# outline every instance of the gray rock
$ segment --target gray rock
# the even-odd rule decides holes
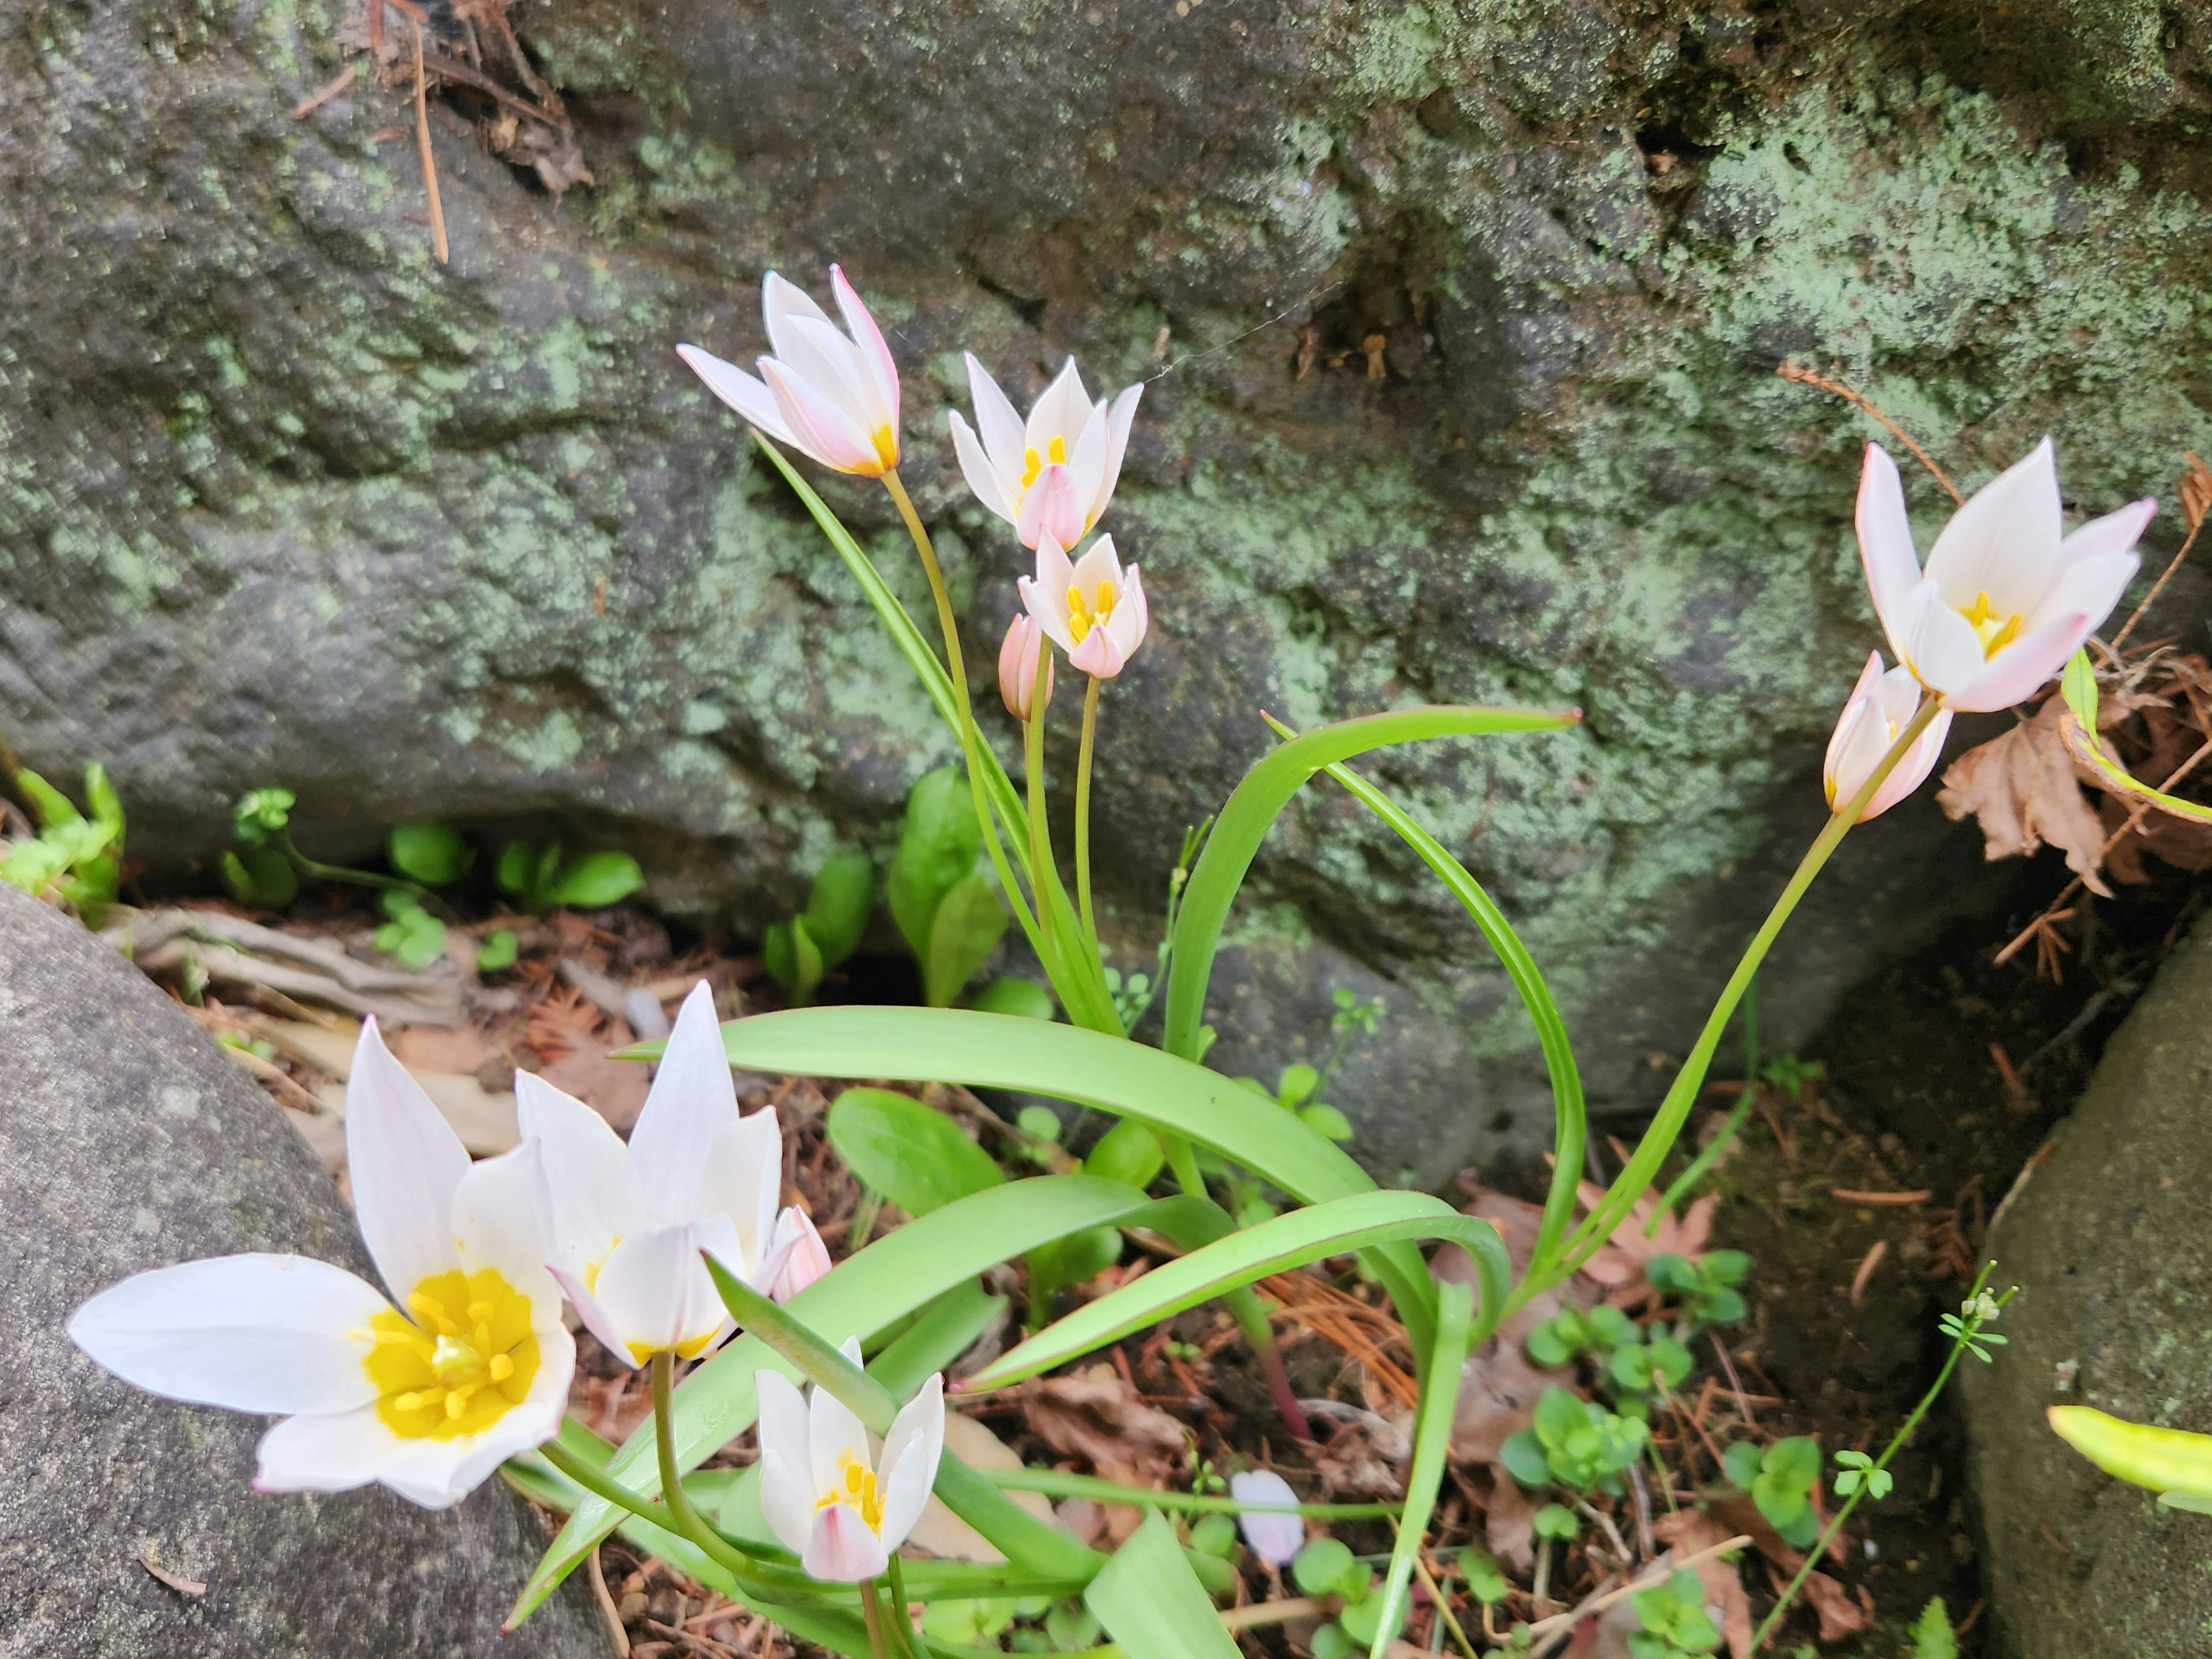
[[[133,1273],[189,1259],[252,1250],[304,1253],[374,1276],[335,1189],[273,1103],[151,984],[72,921],[0,885],[0,1063],[8,1096],[0,1120],[0,1655],[8,1659],[342,1659],[456,1653],[567,1659],[607,1651],[605,1627],[580,1583],[558,1595],[511,1638],[496,1632],[549,1534],[517,1498],[495,1480],[452,1511],[432,1515],[378,1487],[336,1495],[256,1496],[248,1486],[264,1419],[161,1401],[109,1377],[64,1338],[64,1322],[84,1299]],[[156,1580],[148,1562],[207,1589],[190,1596]]]
[[[1817,809],[1817,750],[1874,635],[1849,533],[1859,417],[1771,374],[1786,352],[1836,361],[1930,435],[1971,483],[2054,430],[2070,493],[2097,510],[2169,485],[2183,447],[2212,446],[2196,337],[2212,286],[2212,220],[2191,204],[2204,92],[2148,0],[2086,0],[2017,17],[1861,0],[1669,11],[1595,0],[1371,8],[1325,0],[1116,0],[1068,7],[563,0],[510,13],[568,99],[595,180],[556,202],[442,122],[434,125],[453,264],[431,263],[402,99],[364,82],[296,122],[290,106],[338,69],[337,0],[247,0],[178,22],[161,0],[94,0],[46,46],[0,61],[0,97],[52,116],[0,134],[0,245],[18,277],[0,314],[0,722],[27,761],[64,776],[102,760],[135,814],[139,853],[173,865],[212,855],[240,790],[282,781],[331,851],[360,850],[394,817],[448,812],[489,835],[526,826],[635,849],[662,906],[756,930],[800,901],[805,874],[840,841],[885,847],[910,779],[952,753],[826,547],[670,350],[684,337],[740,360],[762,348],[753,295],[766,265],[810,276],[842,257],[878,305],[907,378],[909,482],[941,531],[973,660],[994,649],[1024,560],[1006,531],[963,497],[941,422],[970,345],[1024,398],[1073,350],[1098,387],[1151,377],[1112,529],[1145,565],[1157,632],[1106,702],[1099,791],[1102,896],[1126,967],[1148,963],[1168,857],[1267,744],[1261,708],[1304,725],[1417,698],[1583,706],[1572,735],[1424,745],[1372,766],[1493,887],[1558,983],[1601,1111],[1649,1101],[1795,852],[1790,814]],[[1425,1173],[1532,1143],[1547,1114],[1522,1024],[1469,926],[1390,836],[1326,790],[1300,805],[1261,861],[1241,930],[1260,975],[1314,939],[1393,985],[1393,1048],[1340,1103],[1418,1148]],[[1954,862],[1837,890],[1826,948],[1778,961],[1765,988],[1775,1042],[1804,1036],[1845,986],[1986,890],[1954,878],[1976,849],[1958,830]],[[826,490],[917,609],[921,586],[881,494],[839,479]],[[1063,816],[1073,740],[1053,745]],[[2201,589],[2166,631],[2195,630]]]
[[[2199,924],[2112,1039],[2079,1106],[1990,1241],[2001,1281],[2023,1286],[1998,1328],[2008,1340],[1990,1367],[1965,1364],[1973,1489],[1981,1505],[1992,1615],[2003,1659],[2074,1659],[2093,1652],[2144,1659],[2198,1659],[2212,1627],[2212,1583],[2203,1566],[2212,1545],[2212,1519],[2157,1508],[2154,1495],[2106,1476],[2062,1443],[2045,1423],[2047,1406],[2077,1403],[2160,1426],[2212,1431],[2212,1155],[2203,1127],[2212,1107],[2212,926]]]

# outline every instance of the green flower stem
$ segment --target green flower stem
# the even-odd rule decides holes
[[[674,1447],[672,1410],[674,1355],[668,1350],[657,1351],[649,1361],[656,1442],[666,1518],[657,1522],[700,1547],[714,1560],[735,1574],[755,1574],[757,1565],[734,1549],[697,1512],[684,1486]]]
[[[915,1659],[934,1659],[929,1647],[912,1623],[900,1557],[894,1552],[890,1555],[888,1567],[889,1589],[893,1613],[893,1626],[902,1644]]]
[[[1041,896],[1047,889],[1041,872],[1049,869],[1052,856],[1044,784],[1043,731],[1047,708],[1046,686],[1051,672],[1049,642],[1040,649],[1030,701],[1030,718],[1024,723],[1024,753],[1030,845],[1030,869]],[[1048,977],[1057,987],[1064,978],[1052,929],[1042,929],[1035,942]]]
[[[651,1500],[605,1474],[602,1469],[574,1455],[555,1440],[538,1447],[538,1454],[551,1467],[584,1489],[625,1510],[653,1526],[692,1541],[742,1583],[757,1583],[769,1599],[781,1598],[807,1587],[803,1581],[733,1549],[718,1532],[699,1521],[700,1532],[687,1530],[670,1504]],[[680,1482],[669,1490],[681,1491]]]
[[[1771,945],[1810,885],[1878,789],[1940,712],[1940,702],[1929,696],[1856,794],[1835,811],[1814,842],[1732,972],[1691,1052],[1632,1156],[1602,1200],[1549,1261],[1534,1262],[1500,1310],[1506,1315],[1573,1273],[1607,1241],[1652,1181],[1680,1133],[1699,1091],[1722,1035]]]
[[[1081,728],[1075,812],[1075,858],[1079,913],[1085,943],[1093,957],[1100,954],[1093,907],[1090,855],[1090,797],[1093,765],[1097,716],[1102,681],[1097,675],[1087,676]]]
[[[426,888],[413,881],[402,878],[324,863],[308,857],[297,848],[288,827],[274,830],[272,839],[304,876],[407,894],[423,905],[443,911],[449,920],[453,914]]]
[[[1136,1504],[1173,1511],[1196,1513],[1284,1513],[1319,1519],[1373,1519],[1400,1515],[1403,1505],[1396,1503],[1277,1504],[1243,1502],[1232,1497],[1158,1491],[1133,1487],[1098,1477],[1026,1466],[984,1470],[985,1479],[1003,1490],[1035,1492],[1061,1498],[1083,1497],[1103,1502]]]
[[[1757,1654],[1771,1637],[1807,1579],[1869,1489],[1872,1473],[1885,1470],[1893,1457],[1911,1437],[1932,1403],[1939,1395],[1983,1322],[1978,1316],[1969,1316],[1965,1321],[1936,1380],[1880,1456],[1862,1475],[1839,1510],[1808,1553],[1798,1571],[1753,1635],[1752,1652]],[[1981,1296],[1994,1263],[1984,1267],[1966,1300],[1971,1304]]]
[[[895,1650],[886,1643],[883,1615],[875,1584],[872,1581],[862,1580],[859,1585],[866,1629],[874,1659],[896,1659]]]
[[[914,542],[931,588],[945,647],[949,679],[957,707],[961,740],[975,810],[993,865],[1017,918],[1042,958],[1043,954],[1037,917],[1033,915],[1007,861],[985,793],[982,769],[977,751],[981,739],[973,713],[963,657],[948,590],[931,540],[895,467],[883,475],[883,482]]]

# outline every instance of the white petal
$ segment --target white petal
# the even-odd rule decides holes
[[[1105,470],[1107,449],[1106,407],[1103,403],[1095,406],[1070,451],[1067,463],[1073,490],[1081,514],[1082,526],[1077,535],[1086,532],[1097,516],[1097,505],[1106,483]]]
[[[772,352],[784,357],[792,338],[790,325],[793,319],[808,319],[832,327],[825,312],[802,289],[772,270],[764,275],[763,288],[763,315]]]
[[[2057,576],[2060,559],[2062,508],[2051,441],[2046,437],[2035,449],[1970,497],[1941,532],[1928,560],[1924,574],[1936,582],[1947,603],[1961,611],[1972,608],[1978,594],[1987,592],[1999,616],[2030,611],[2043,599]]]
[[[694,1216],[720,1215],[732,1220],[741,1242],[745,1272],[759,1264],[769,1249],[782,1188],[782,1143],[775,1109],[771,1106],[723,1126],[708,1147],[691,1206]]]
[[[972,353],[963,353],[982,447],[1008,493],[1018,489],[1024,468],[1024,434],[1021,419],[997,383]]]
[[[1050,438],[1059,436],[1072,448],[1090,414],[1093,404],[1083,386],[1075,361],[1072,356],[1033,408],[1025,427],[1025,447],[1036,449],[1042,457],[1048,454]]]
[[[251,1254],[197,1261],[135,1275],[86,1302],[68,1321],[68,1334],[90,1358],[127,1382],[165,1397],[253,1413],[346,1412],[377,1398],[363,1362],[375,1346],[368,1321],[391,1306],[374,1287],[335,1266],[299,1256]]]
[[[1139,566],[1133,564],[1124,573],[1121,594],[1105,630],[1110,634],[1125,658],[1133,654],[1143,642],[1148,632],[1149,611]]]
[[[648,1211],[628,1150],[611,1126],[591,1108],[528,1072],[516,1073],[519,1128],[526,1140],[538,1145],[542,1184],[540,1217],[545,1257],[550,1266],[576,1274],[605,1258],[617,1240],[647,1224]]]
[[[2062,545],[2062,563],[2069,569],[2089,559],[2118,554],[2130,554],[2157,508],[2156,498],[2145,498],[2087,524],[2067,537]]]
[[[794,1206],[784,1210],[777,1218],[769,1255],[781,1256],[782,1265],[774,1279],[771,1294],[778,1303],[786,1303],[827,1275],[834,1267],[827,1249],[810,1217]]]
[[[1876,695],[1884,673],[1879,652],[1872,652],[1846,702],[1830,739],[1824,759],[1824,779],[1831,806],[1838,805],[1850,798],[1866,775],[1856,762],[1864,740],[1862,734],[1870,724],[1880,726],[1885,719]]]
[[[763,1456],[780,1456],[794,1466],[797,1475],[796,1486],[807,1492],[811,1507],[812,1493],[810,1416],[805,1398],[799,1387],[781,1371],[763,1369],[754,1373],[758,1405],[757,1440]]]
[[[581,1278],[558,1267],[550,1270],[586,1327],[603,1347],[625,1365],[635,1370],[642,1362],[629,1351],[628,1335],[617,1324],[610,1310],[588,1290]]]
[[[1893,461],[1878,444],[1867,444],[1856,507],[1856,523],[1863,565],[1874,605],[1895,653],[1903,656],[1901,623],[1903,601],[1922,579],[1899,476]]]
[[[1122,466],[1135,411],[1144,387],[1133,384],[1116,396],[1109,410],[1107,423],[1107,449],[1101,489],[1090,510],[1093,525],[1103,515],[1114,494]]]
[[[879,474],[884,468],[871,437],[825,389],[817,389],[773,358],[763,358],[759,365],[799,447],[818,462],[835,470],[871,475]]]
[[[546,1270],[542,1219],[544,1186],[541,1143],[527,1142],[510,1152],[475,1164],[459,1183],[453,1203],[453,1231],[463,1267],[471,1273],[494,1268],[531,1302],[532,1326],[540,1330],[560,1324],[561,1291]]]
[[[739,1120],[733,1081],[708,985],[702,980],[696,985],[681,1006],[650,1091],[629,1140],[629,1156],[648,1206],[661,1220],[673,1222],[698,1212],[692,1201],[718,1134]]]
[[[897,1415],[885,1440],[880,1489],[883,1496],[881,1540],[887,1549],[896,1549],[918,1520],[928,1499],[941,1461],[945,1431],[941,1373],[933,1374]]]
[[[265,1492],[348,1491],[376,1480],[385,1469],[396,1467],[407,1445],[382,1420],[373,1403],[343,1413],[293,1416],[272,1426],[259,1442],[255,1487]]]
[[[1122,573],[1115,555],[1115,549],[1111,535],[1103,535],[1095,540],[1073,567],[1070,585],[1081,590],[1087,601],[1094,600],[1098,585],[1105,582],[1118,599],[1122,584]]]
[[[787,445],[796,441],[766,384],[738,367],[691,345],[678,345],[678,352],[714,395],[754,427]]]
[[[1948,705],[1962,712],[1994,712],[2023,702],[2062,672],[2066,661],[2095,629],[2095,619],[2087,611],[2076,611],[2057,616],[1990,658],[1984,672],[1945,697]]]
[[[853,343],[830,324],[799,319],[790,325],[793,338],[802,355],[795,358],[779,353],[777,361],[840,409],[862,432],[871,434],[890,419],[887,411],[880,407],[868,368]]]
[[[900,389],[897,368],[883,336],[872,314],[837,265],[832,265],[830,273],[834,294],[857,351],[858,356],[871,381],[881,419],[896,429],[899,420]]]
[[[889,1558],[884,1545],[868,1528],[857,1510],[842,1503],[818,1510],[801,1564],[804,1570],[815,1578],[835,1582],[858,1582],[872,1579],[887,1571]]]
[[[1870,799],[1861,821],[1874,817],[1911,794],[1928,776],[1940,757],[1954,716],[1948,708],[1940,712]]]
[[[807,1486],[806,1468],[775,1452],[763,1449],[760,1458],[759,1499],[763,1515],[777,1540],[796,1554],[804,1555],[811,1539],[815,1513],[814,1495]]]
[[[1279,1567],[1287,1564],[1305,1545],[1305,1530],[1303,1518],[1294,1513],[1245,1512],[1239,1515],[1239,1523],[1248,1545],[1268,1565]],[[1271,1470],[1251,1470],[1233,1474],[1230,1480],[1231,1496],[1240,1503],[1290,1505],[1298,1503],[1295,1492],[1280,1475]]]
[[[1023,495],[1016,526],[1018,537],[1025,546],[1034,547],[1048,538],[1066,546],[1079,539],[1085,526],[1085,515],[1070,469],[1061,463],[1045,465]]]
[[[981,503],[1009,522],[1017,521],[1015,507],[980,441],[960,414],[956,410],[947,412],[957,455],[967,485]]]
[[[1904,602],[1900,623],[1905,658],[1920,680],[1931,690],[1948,694],[1970,683],[1984,672],[1986,659],[1980,640],[1971,623],[1957,611],[1945,604],[1932,579],[1923,581]]]
[[[2114,610],[2140,565],[2134,552],[2092,556],[2069,564],[2044,606],[2028,618],[2025,632],[2039,631],[2049,620],[2063,614],[2081,613],[2089,617],[2091,630],[2100,625]]]
[[[867,1469],[874,1468],[867,1433],[860,1419],[831,1393],[817,1385],[811,1389],[809,1400],[809,1464],[817,1493],[838,1490],[845,1462],[848,1457]]]
[[[651,1227],[624,1239],[606,1260],[592,1292],[630,1359],[639,1361],[660,1349],[675,1350],[710,1335],[726,1316],[715,1297],[711,1312],[701,1307],[697,1283],[706,1279],[706,1296],[714,1297],[690,1225]]]
[[[471,1164],[468,1152],[445,1117],[382,1043],[374,1017],[364,1021],[348,1080],[346,1133],[349,1168],[359,1229],[395,1303],[401,1304],[424,1279],[458,1268],[459,1262],[451,1229],[454,1192]]]

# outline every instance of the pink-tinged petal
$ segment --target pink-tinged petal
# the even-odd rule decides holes
[[[1288,1564],[1305,1546],[1305,1531],[1304,1519],[1296,1514],[1247,1511],[1239,1514],[1239,1525],[1249,1547],[1268,1565],[1279,1567]],[[1279,1474],[1269,1470],[1252,1470],[1231,1476],[1231,1495],[1237,1503],[1289,1506],[1299,1502],[1293,1490]]]
[[[1060,598],[1057,601],[1028,576],[1017,580],[1018,592],[1028,613],[1064,651],[1073,651],[1073,644],[1065,612],[1065,587],[1059,590]]]
[[[1865,776],[1864,769],[1850,764],[1856,754],[1856,736],[1870,718],[1877,725],[1885,718],[1876,695],[1885,672],[1879,651],[1871,653],[1846,702],[1827,746],[1824,760],[1824,780],[1830,805],[1834,806],[1847,799]]]
[[[1147,636],[1149,623],[1148,603],[1142,584],[1139,566],[1133,564],[1125,572],[1121,597],[1106,627],[1125,659],[1133,655]]]
[[[599,1113],[531,1073],[518,1071],[515,1079],[519,1128],[525,1141],[538,1146],[541,1183],[538,1212],[545,1259],[553,1267],[574,1273],[603,1259],[617,1240],[647,1224],[649,1212],[629,1153],[619,1136]]]
[[[1043,671],[1043,702],[1048,706],[1054,690],[1054,668],[1043,628],[1031,617],[1019,614],[1012,619],[1002,646],[999,660],[999,681],[1003,703],[1015,718],[1024,721],[1033,717],[1037,689],[1036,681],[1042,657]]]
[[[1083,516],[1084,532],[1095,522],[1097,504],[1106,483],[1104,470],[1107,453],[1106,407],[1103,403],[1095,406],[1069,453],[1068,465],[1074,492]]]
[[[1071,356],[1030,411],[1024,434],[1024,447],[1036,449],[1041,457],[1048,454],[1049,440],[1057,435],[1072,449],[1091,413],[1092,404],[1082,382],[1074,358]]]
[[[804,1571],[815,1578],[826,1581],[857,1583],[875,1578],[886,1571],[890,1558],[881,1540],[871,1531],[857,1510],[841,1502],[817,1512],[811,1536],[800,1562]]]
[[[1115,397],[1109,409],[1107,419],[1107,447],[1101,489],[1091,508],[1091,520],[1094,526],[1103,514],[1115,492],[1125,457],[1133,418],[1144,387],[1139,384],[1128,386]]]
[[[830,1273],[833,1266],[826,1244],[807,1214],[794,1206],[786,1209],[775,1223],[775,1238],[771,1246],[770,1256],[781,1256],[781,1266],[773,1277],[770,1294],[778,1304],[787,1302]]]
[[[1108,628],[1095,626],[1070,655],[1071,667],[1100,679],[1109,679],[1117,676],[1126,663],[1126,654]]]
[[[889,417],[878,402],[866,368],[853,343],[830,324],[799,319],[790,325],[796,356],[778,353],[776,361],[787,370],[839,409],[860,429],[872,431]]]
[[[802,289],[771,270],[764,276],[763,286],[763,314],[773,355],[787,359],[793,337],[790,326],[794,320],[810,320],[834,328],[823,310]]]
[[[1873,796],[1861,817],[1862,822],[1879,815],[1914,793],[1927,778],[1940,758],[1953,717],[1948,708],[1939,713]]]
[[[391,1305],[375,1289],[349,1273],[316,1260],[287,1255],[250,1254],[196,1261],[136,1275],[88,1300],[71,1316],[66,1331],[80,1349],[124,1382],[167,1398],[253,1413],[339,1413],[374,1401],[377,1392],[363,1365],[375,1342],[368,1321]]]
[[[1961,712],[1995,712],[2026,701],[2047,682],[2060,675],[2067,660],[2094,631],[2097,620],[2086,612],[2077,611],[2056,617],[2024,638],[2004,648],[1989,660],[1984,672],[1944,697],[1947,706]]]
[[[834,295],[862,363],[871,380],[882,416],[895,430],[898,423],[901,396],[898,372],[886,343],[872,314],[838,266],[833,264],[830,272]]]
[[[777,1540],[795,1554],[804,1554],[811,1539],[815,1513],[814,1495],[807,1487],[805,1468],[773,1451],[763,1450],[758,1492],[763,1515]]]
[[[1923,580],[1903,603],[1900,626],[1905,660],[1924,685],[1946,695],[1972,682],[1984,672],[1986,660],[1980,638],[1962,615],[1944,603],[1933,580]]]
[[[1855,520],[1863,565],[1874,605],[1894,653],[1904,657],[1901,621],[1903,602],[1922,579],[1900,483],[1894,463],[1880,445],[1867,444]]]
[[[702,1307],[696,1281],[707,1279],[691,1225],[651,1227],[623,1240],[603,1264],[591,1292],[618,1340],[617,1352],[636,1364],[660,1350],[677,1350],[711,1336],[726,1316],[716,1297],[711,1310]],[[706,1295],[714,1295],[709,1279]]]
[[[982,505],[1010,523],[1018,520],[1012,501],[978,439],[958,411],[948,411],[948,419],[957,454],[967,486]]]
[[[708,1170],[718,1135],[739,1120],[732,1072],[725,1050],[710,988],[703,979],[696,984],[681,1006],[645,1103],[629,1138],[629,1153],[648,1207],[664,1223],[686,1219],[700,1212],[692,1200]]]
[[[2069,572],[2075,565],[2097,558],[2133,553],[2139,538],[2157,511],[2157,500],[2148,496],[2084,525],[2064,539],[2061,551],[2063,567]]]
[[[420,1085],[384,1047],[374,1017],[364,1021],[348,1080],[346,1137],[349,1172],[359,1229],[394,1302],[401,1305],[423,1279],[459,1267],[451,1228],[453,1196],[471,1159],[459,1138]]]
[[[881,1540],[885,1548],[894,1550],[902,1543],[926,1507],[941,1460],[946,1428],[941,1373],[933,1373],[898,1413],[885,1437],[879,1486],[883,1497]]]
[[[628,1351],[626,1335],[610,1312],[590,1291],[581,1275],[557,1266],[548,1268],[586,1328],[611,1354],[634,1370],[641,1362]]]
[[[677,347],[678,354],[715,396],[751,425],[782,443],[793,444],[797,441],[778,408],[772,392],[764,382],[740,368],[694,346],[684,344]]]
[[[691,1207],[694,1217],[725,1217],[733,1223],[748,1264],[757,1264],[769,1247],[781,1190],[782,1143],[775,1109],[771,1106],[723,1127],[710,1146]]]
[[[543,1328],[559,1324],[561,1291],[546,1270],[543,1218],[544,1184],[542,1142],[528,1141],[509,1152],[476,1163],[459,1182],[453,1202],[452,1229],[463,1268],[472,1273],[487,1268],[496,1269],[531,1302],[534,1327]]]
[[[1060,463],[1045,465],[1024,495],[1016,525],[1018,536],[1025,546],[1036,546],[1048,538],[1066,546],[1080,538],[1084,526],[1084,514],[1069,467]]]
[[[996,381],[972,353],[963,353],[981,443],[987,456],[1000,480],[1002,490],[1011,497],[1018,493],[1024,468],[1025,439],[1022,420]]]
[[[870,436],[830,399],[817,392],[773,358],[763,358],[759,365],[798,447],[819,463],[835,470],[867,476],[878,476],[886,470]]]
[[[868,1433],[858,1416],[835,1396],[817,1385],[811,1390],[809,1399],[809,1465],[817,1494],[840,1489],[848,1459],[870,1469],[873,1465]]]
[[[2027,456],[1972,495],[1947,524],[1930,552],[1925,571],[1950,605],[1963,611],[1972,607],[1978,594],[1987,592],[1998,616],[2030,612],[2040,604],[2057,577],[2060,561],[2062,508],[2051,442],[2047,437]]]
[[[2139,567],[2138,556],[2131,552],[2092,556],[2068,565],[2045,605],[2028,619],[2026,632],[2039,631],[2047,618],[2079,612],[2090,617],[2092,632],[2111,616]]]
[[[1111,535],[1098,537],[1072,567],[1071,585],[1081,591],[1088,603],[1095,603],[1097,587],[1104,582],[1118,599],[1124,578]]]

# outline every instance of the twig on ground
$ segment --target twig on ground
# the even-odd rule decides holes
[[[422,23],[413,24],[414,72],[414,103],[419,155],[424,179],[434,256],[441,264],[449,264],[449,251],[428,118],[426,76]]]
[[[609,1626],[617,1654],[626,1659],[630,1652],[630,1642],[617,1607],[606,1585],[599,1548],[595,1547],[588,1555],[588,1574],[591,1585]]]

